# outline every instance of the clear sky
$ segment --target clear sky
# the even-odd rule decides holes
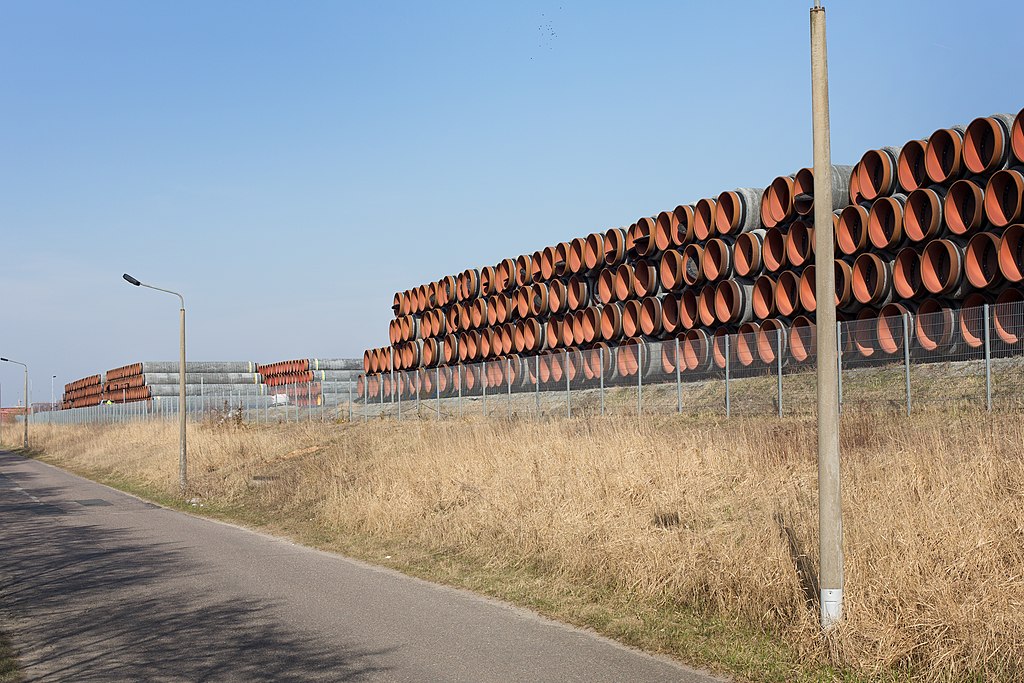
[[[177,357],[177,299],[124,284],[121,272],[184,293],[188,309],[190,358],[268,361],[299,357],[358,357],[366,346],[385,345],[394,291],[600,230],[732,188],[758,186],[811,162],[808,2],[437,2],[0,0],[0,354],[31,364],[35,400],[48,400],[50,374],[62,383],[129,362]],[[866,149],[926,136],[937,128],[1024,106],[1019,42],[1024,3],[846,0],[828,3],[833,162],[853,164]],[[21,368],[0,363],[4,405],[13,404]]]

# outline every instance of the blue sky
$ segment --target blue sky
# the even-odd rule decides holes
[[[386,345],[392,293],[431,279],[500,260],[736,187],[759,186],[811,162],[808,2],[737,3],[655,2],[379,3],[176,0],[172,2],[3,0],[0,11],[0,354],[30,363],[37,400],[48,400],[50,374],[61,383],[129,362],[176,357],[176,299],[126,285],[121,272],[185,293],[189,314],[189,354],[193,359],[248,359],[264,362],[296,357],[358,357],[366,346]],[[937,128],[1024,106],[1017,41],[1024,10],[1019,3],[828,2],[833,162],[852,163],[867,149],[926,136]],[[20,369],[0,363],[5,404],[11,404]]]

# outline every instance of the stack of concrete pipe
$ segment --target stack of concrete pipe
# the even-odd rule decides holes
[[[339,396],[347,400],[350,390],[354,390],[357,377],[362,366],[358,359],[317,359],[313,358],[282,361],[258,366],[258,370],[263,378],[268,394],[278,397],[286,397],[286,401],[279,398],[278,401],[302,406],[321,405],[327,395]]]
[[[370,396],[454,390],[457,366],[495,360],[497,369],[469,379],[500,387],[509,378],[535,379],[525,357],[539,354],[547,367],[586,349],[641,349],[646,342],[678,338],[683,346],[682,372],[722,365],[721,339],[738,332],[748,342],[738,358],[745,364],[774,362],[780,339],[796,362],[813,358],[815,314],[813,202],[813,171],[807,168],[774,179],[766,189],[736,189],[640,218],[629,227],[596,232],[481,268],[474,268],[395,294],[388,346],[366,350],[358,393]],[[962,342],[971,347],[980,345],[979,315],[958,315],[959,310],[993,303],[994,328],[1005,343],[1018,343],[1017,322],[998,318],[1024,295],[1024,110],[1017,114],[998,114],[947,128],[901,146],[868,150],[854,166],[833,166],[836,299],[840,320],[858,320],[848,347],[863,356],[896,352],[898,345],[884,344],[906,313],[933,313],[950,324],[943,335],[919,326],[911,342],[925,350],[942,351]],[[622,375],[638,372],[636,363],[625,362],[610,369]],[[584,377],[600,370],[583,363]],[[665,369],[676,361],[665,357]]]
[[[103,391],[103,378],[99,375],[91,375],[66,384],[64,388],[64,392],[60,409],[94,406],[101,402]]]
[[[155,398],[170,398],[179,396],[180,366],[177,361],[148,361],[115,368],[106,373],[103,400],[115,403],[140,401]],[[261,377],[256,371],[256,364],[250,361],[188,361],[186,365],[186,397],[218,397],[260,394]]]

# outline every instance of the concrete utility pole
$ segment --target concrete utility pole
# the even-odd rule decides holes
[[[132,285],[144,287],[171,294],[178,297],[180,301],[179,383],[179,486],[182,496],[186,495],[187,487],[186,407],[186,364],[185,309],[183,296],[177,292],[143,283],[125,272],[123,279]]]
[[[815,272],[817,311],[817,402],[820,566],[819,573],[821,627],[826,631],[834,627],[841,618],[844,585],[839,445],[838,364],[834,268],[830,267],[834,259],[832,213],[833,209],[825,11],[819,0],[815,0],[815,5],[810,12],[813,128],[815,258],[818,265]]]

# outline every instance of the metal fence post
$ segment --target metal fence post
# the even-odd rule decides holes
[[[396,390],[397,400],[397,417],[398,421],[402,421],[402,383],[403,385],[402,376],[404,372],[400,370],[398,374],[398,384],[393,384]]]
[[[566,380],[567,415],[567,418],[571,418],[571,390],[570,383],[569,360],[569,352],[567,348],[564,353],[564,363],[563,370],[565,374]]]
[[[837,333],[837,374],[838,408],[840,415],[842,412],[843,401],[842,380],[843,375],[842,366],[842,357],[843,353],[842,338],[842,332],[841,321],[836,321]]]
[[[779,418],[783,418],[783,394],[782,371],[782,332],[781,327],[776,329],[777,338],[777,413]]]
[[[639,343],[637,346],[637,374],[638,378],[637,389],[637,414],[638,416],[642,415],[642,360],[643,346]]]
[[[463,364],[457,365],[458,387],[458,404],[459,418],[463,417],[462,387]]]
[[[991,412],[992,408],[991,362],[990,327],[990,311],[988,303],[983,305],[983,313],[984,333],[983,337],[984,343],[985,390],[986,392],[986,410]]]
[[[682,410],[682,399],[680,359],[680,346],[678,337],[674,339],[675,351],[674,359],[675,369],[675,373],[677,400],[677,414],[681,414]]]
[[[535,399],[536,411],[538,418],[541,414],[540,383],[540,356],[539,354],[535,356]]]
[[[487,362],[486,360],[481,363],[481,378],[482,402],[483,416],[488,418],[486,387],[487,389]]]
[[[600,415],[605,416],[605,397],[604,374],[604,347],[599,347],[599,358],[600,368],[599,379]]]
[[[308,422],[312,423],[312,412],[311,408],[312,404],[312,382],[307,383],[307,412]]]
[[[512,387],[512,363],[510,358],[506,359],[507,366],[506,370],[507,386],[507,398],[508,418],[511,419],[512,415],[511,401]]]
[[[436,419],[440,421],[440,387],[439,376],[440,378],[439,365],[435,371],[435,386],[436,408]]]
[[[413,374],[415,378],[416,404],[416,415],[417,419],[422,418],[421,405],[422,381],[420,372],[414,369]]]
[[[905,374],[906,408],[907,417],[911,415],[911,387],[910,360],[909,313],[905,313],[902,318]]]
[[[730,383],[730,335],[724,335],[725,343],[725,396],[726,418],[731,417],[731,406]]]

